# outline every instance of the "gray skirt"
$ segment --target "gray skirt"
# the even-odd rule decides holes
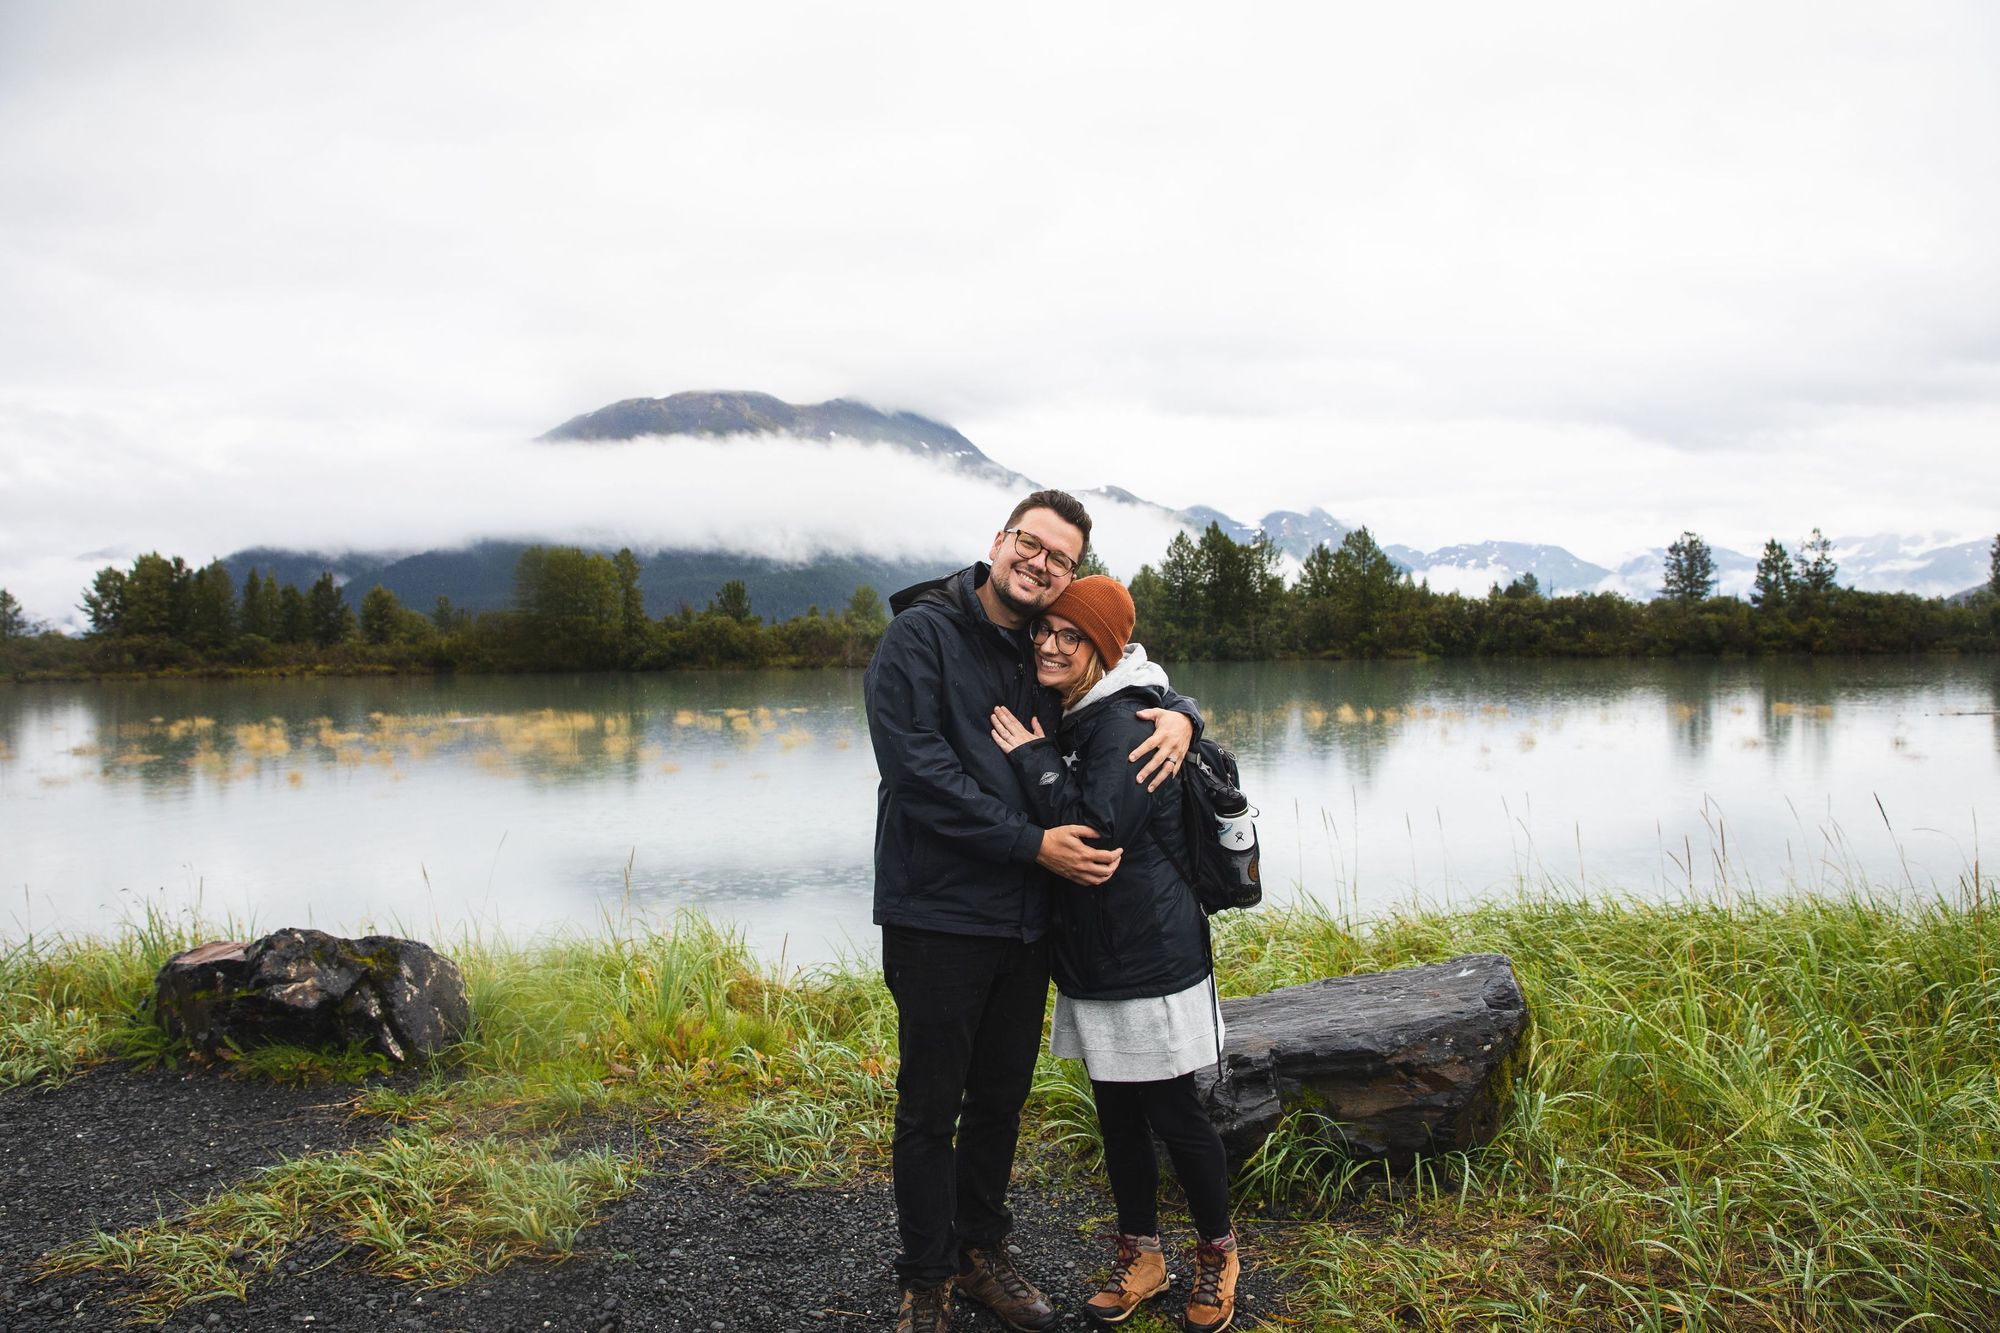
[[[1057,1058],[1082,1059],[1093,1082],[1148,1082],[1175,1078],[1215,1062],[1223,1034],[1222,1019],[1208,977],[1195,985],[1170,996],[1122,1000],[1074,999],[1057,991],[1049,1047]]]

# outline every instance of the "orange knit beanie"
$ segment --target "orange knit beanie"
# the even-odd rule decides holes
[[[1047,614],[1062,617],[1074,623],[1096,649],[1107,671],[1118,664],[1134,629],[1135,611],[1133,601],[1125,588],[1109,576],[1095,575],[1075,580],[1047,610]]]

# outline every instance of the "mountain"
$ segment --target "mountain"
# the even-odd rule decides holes
[[[1628,558],[1617,567],[1597,590],[1617,592],[1637,600],[1651,600],[1661,596],[1666,564],[1667,548],[1652,548]],[[1715,592],[1720,595],[1747,597],[1754,582],[1757,558],[1727,548],[1710,547],[1717,580]]]
[[[756,392],[682,392],[662,398],[630,398],[572,418],[537,438],[556,447],[621,445],[645,439],[670,448],[672,437],[782,434],[810,441],[856,441],[892,447],[1024,495],[1039,483],[991,459],[950,425],[910,412],[887,412],[849,398],[799,406]],[[884,594],[945,571],[954,561],[887,560],[863,554],[799,565],[746,554],[689,550],[640,551],[647,609],[658,616],[684,603],[700,608],[729,579],[743,579],[759,614],[772,619],[801,614],[811,605],[837,611],[862,581]],[[441,594],[467,610],[500,609],[511,602],[513,569],[524,544],[489,540],[460,550],[326,555],[260,548],[236,553],[225,561],[239,579],[252,564],[304,589],[325,568],[359,591],[379,581],[408,606],[427,611]],[[1383,549],[1398,568],[1435,589],[1477,596],[1532,573],[1544,592],[1612,591],[1641,600],[1659,596],[1666,553],[1660,547],[1628,557],[1614,567],[1594,564],[1557,545],[1487,540],[1426,550],[1384,542]],[[1948,595],[1986,582],[1988,549],[1984,541],[1953,542],[1947,533],[1842,538],[1833,544],[1841,583],[1864,589]],[[1078,493],[1086,503],[1101,501],[1149,511],[1197,536],[1214,522],[1232,539],[1246,544],[1266,532],[1280,552],[1279,570],[1289,578],[1317,545],[1337,546],[1354,527],[1321,508],[1271,511],[1251,525],[1207,504],[1174,510],[1114,485]],[[1712,547],[1721,593],[1746,596],[1754,577],[1756,557]]]
[[[1985,583],[1990,575],[1990,542],[1977,540],[1953,543],[1949,533],[1925,534],[1879,534],[1867,537],[1845,537],[1834,540],[1832,555],[1840,567],[1839,581],[1863,590],[1910,592],[1925,596],[1946,596]]]
[[[856,400],[838,399],[811,405],[793,405],[761,392],[683,392],[663,398],[630,398],[573,418],[538,437],[541,442],[622,442],[650,436],[711,436],[781,434],[805,440],[845,440],[889,445],[1010,487],[1036,488],[1029,479],[993,461],[953,427],[909,412],[886,413]]]
[[[1456,545],[1422,553],[1404,550],[1412,577],[1441,592],[1455,591],[1471,596],[1484,595],[1495,584],[1505,587],[1523,574],[1533,574],[1543,595],[1594,591],[1613,571],[1583,560],[1559,546],[1499,541]]]
[[[828,557],[802,566],[756,556],[716,551],[664,550],[642,553],[641,587],[647,613],[656,617],[676,612],[683,604],[701,610],[728,580],[743,580],[754,612],[767,620],[786,620],[815,606],[828,615],[842,611],[858,585],[872,584],[885,600],[895,591],[950,571],[952,561],[891,561],[868,556]],[[250,567],[304,589],[324,571],[332,571],[354,606],[365,591],[379,582],[407,607],[428,614],[441,594],[457,608],[474,611],[499,610],[512,605],[514,571],[526,542],[485,542],[464,549],[429,551],[394,559],[368,555],[328,555],[255,549],[234,554],[224,561],[239,585]]]

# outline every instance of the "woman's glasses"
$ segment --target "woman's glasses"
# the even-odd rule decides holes
[[[1086,640],[1081,631],[1068,627],[1057,629],[1045,620],[1035,620],[1029,627],[1028,633],[1032,642],[1038,646],[1053,636],[1059,653],[1065,656],[1072,656]]]
[[[1054,575],[1061,577],[1073,574],[1077,567],[1077,562],[1066,555],[1049,547],[1039,538],[1023,529],[1015,528],[1006,530],[1013,538],[1016,551],[1023,561],[1032,561],[1036,556],[1046,554],[1045,566]]]

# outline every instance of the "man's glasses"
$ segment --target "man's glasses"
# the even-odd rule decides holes
[[[1005,530],[1013,538],[1016,551],[1023,561],[1031,561],[1038,555],[1046,555],[1045,565],[1051,574],[1060,577],[1072,576],[1077,567],[1077,561],[1049,547],[1041,539],[1021,528]]]
[[[1032,642],[1038,646],[1053,636],[1059,653],[1064,656],[1072,656],[1086,640],[1084,635],[1075,628],[1069,627],[1058,629],[1045,620],[1037,620],[1031,623],[1028,632]]]

